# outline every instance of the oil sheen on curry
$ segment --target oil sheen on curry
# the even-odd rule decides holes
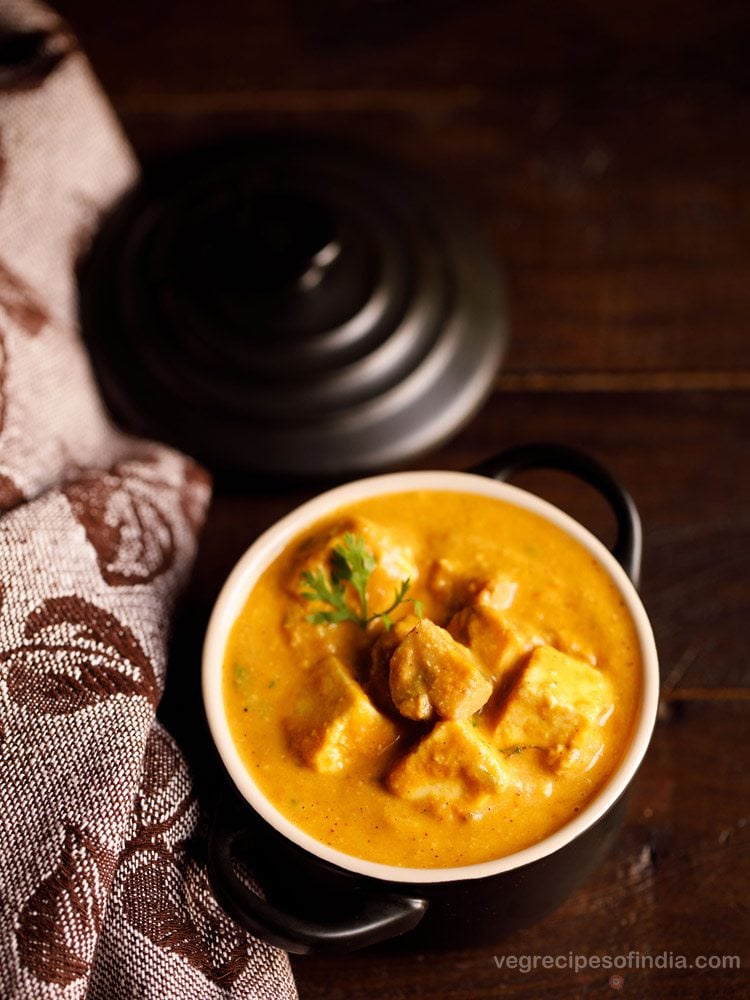
[[[428,868],[459,866],[494,859],[536,843],[568,822],[608,780],[628,744],[640,698],[640,659],[634,627],[617,589],[596,559],[565,532],[529,511],[489,497],[454,492],[422,491],[379,496],[343,508],[299,535],[260,577],[230,634],[224,668],[224,698],[231,731],[245,765],[266,797],[294,824],[322,842],[351,855],[391,865]]]

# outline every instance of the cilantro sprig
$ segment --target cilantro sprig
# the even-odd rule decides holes
[[[322,569],[303,572],[301,576],[305,588],[300,593],[304,599],[328,605],[329,609],[316,611],[306,616],[307,620],[314,624],[332,623],[336,624],[346,621],[356,622],[363,630],[376,619],[381,619],[386,629],[390,630],[393,624],[391,613],[402,604],[410,600],[415,614],[421,618],[423,613],[420,601],[407,598],[410,585],[410,577],[404,578],[395,590],[393,601],[384,610],[371,613],[368,604],[367,588],[370,577],[377,564],[375,556],[367,547],[363,538],[347,531],[341,543],[333,548],[330,560],[330,574],[328,578]],[[356,606],[352,606],[348,599],[352,590],[356,598]]]

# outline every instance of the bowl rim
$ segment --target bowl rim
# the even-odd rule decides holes
[[[512,871],[553,854],[591,828],[614,805],[628,787],[648,748],[656,719],[659,691],[658,657],[652,628],[635,586],[609,550],[583,525],[545,499],[511,484],[469,472],[430,470],[390,473],[359,479],[326,491],[292,510],[260,535],[242,555],[224,583],[211,614],[203,646],[202,687],[204,708],[213,741],[233,784],[248,804],[283,837],[320,859],[352,873],[388,882],[428,884],[477,879]],[[317,521],[344,506],[373,496],[422,490],[470,493],[509,502],[539,515],[564,530],[593,555],[615,583],[633,620],[639,643],[642,668],[641,700],[629,745],[606,784],[572,819],[541,841],[497,859],[460,866],[440,868],[403,867],[359,858],[328,846],[297,827],[268,800],[253,780],[240,756],[230,732],[224,709],[223,686],[224,652],[228,636],[256,580],[293,538]]]

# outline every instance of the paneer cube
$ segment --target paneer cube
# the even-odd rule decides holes
[[[428,735],[406,756],[395,765],[386,781],[390,791],[400,797],[417,803],[438,814],[453,813],[461,817],[480,816],[496,793],[514,784],[493,748],[482,739],[469,722],[447,721],[436,724]]]
[[[374,707],[363,690],[337,658],[329,656],[315,664],[307,673],[303,692],[299,695],[292,714],[284,721],[290,747],[302,762],[317,772],[334,772],[346,769],[364,756],[371,756],[382,752],[398,735],[394,725]]]
[[[506,751],[516,746],[540,749],[548,766],[555,771],[584,770],[591,767],[602,751],[604,740],[603,727],[614,708],[610,682],[599,670],[550,646],[541,646],[534,649],[508,696],[494,732],[494,740],[497,747]]]
[[[506,610],[514,603],[518,585],[508,574],[503,574],[483,572],[481,567],[474,567],[472,571],[444,557],[433,561],[428,570],[426,583],[429,590],[441,603],[449,615],[469,604],[478,604],[487,605],[499,611]]]
[[[401,714],[408,718],[418,720],[467,718],[483,707],[492,692],[492,685],[469,650],[458,642],[446,631],[427,619],[423,619],[401,642],[390,659],[390,689],[393,702]]]
[[[469,648],[488,674],[497,682],[509,669],[513,667],[530,647],[531,643],[504,617],[490,606],[482,605],[472,605],[463,609],[453,616],[448,626],[448,630],[455,639]]]
[[[393,712],[395,707],[390,693],[390,660],[397,647],[413,628],[419,623],[419,619],[414,615],[410,614],[395,622],[391,629],[382,633],[373,644],[370,654],[370,665],[366,683],[366,690],[377,707],[386,712]]]
[[[476,604],[487,606],[497,611],[507,610],[512,606],[516,596],[518,585],[512,578],[504,574],[499,574],[490,578],[476,595]]]
[[[484,585],[484,581],[468,574],[464,568],[445,558],[440,558],[433,561],[428,570],[426,584],[429,591],[438,599],[449,614],[473,600]]]
[[[547,628],[548,643],[579,660],[585,660],[593,666],[597,666],[598,660],[597,656],[589,644],[582,640],[576,629],[562,625],[557,625],[553,628]]]

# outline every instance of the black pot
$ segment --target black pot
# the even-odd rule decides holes
[[[214,740],[238,791],[224,797],[215,814],[209,848],[209,873],[216,896],[231,915],[255,935],[292,953],[350,951],[408,933],[407,943],[416,947],[456,947],[492,943],[545,915],[559,905],[607,855],[620,827],[628,788],[648,746],[655,720],[658,695],[658,662],[651,628],[635,589],[640,569],[641,535],[639,515],[629,495],[602,466],[581,452],[555,445],[530,445],[513,448],[468,473],[398,473],[366,480],[330,491],[287,516],[253,544],[227,581],[211,618],[204,651],[204,700]],[[363,496],[412,488],[449,488],[494,494],[536,511],[561,526],[589,548],[612,577],[633,617],[640,643],[643,669],[641,706],[631,743],[615,773],[595,798],[570,823],[531,847],[495,861],[449,869],[406,869],[362,861],[331,849],[299,831],[267,802],[247,774],[222,722],[221,661],[226,636],[257,576],[299,530],[340,505]],[[540,467],[564,469],[594,486],[607,499],[617,519],[618,535],[611,554],[574,520],[540,499],[503,482],[517,471]],[[260,897],[239,874],[235,864],[249,848],[267,898]],[[498,483],[492,488],[480,477],[489,477]]]

